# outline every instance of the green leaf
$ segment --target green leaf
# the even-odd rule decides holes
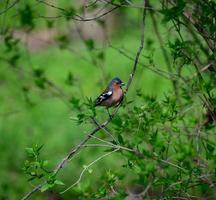
[[[26,3],[24,8],[20,9],[19,11],[20,17],[20,21],[22,26],[29,27],[30,29],[34,28],[35,25],[33,19],[33,12],[32,7],[28,4]]]
[[[207,143],[207,148],[209,152],[213,152],[214,151],[214,147],[211,145]]]
[[[116,125],[118,127],[122,127],[122,119],[118,116],[117,116],[113,119],[112,123]]]
[[[66,84],[72,86],[74,83],[74,77],[72,73],[70,71],[67,76],[67,78],[65,82]]]
[[[75,109],[81,109],[80,103],[80,99],[74,96],[70,99],[70,102],[73,106]]]
[[[85,118],[85,114],[81,113],[80,112],[77,116],[78,120],[78,124],[79,124],[83,123]]]
[[[69,37],[66,35],[58,35],[56,38],[56,39],[58,43],[60,48],[64,49],[65,48],[69,45],[70,41]]]
[[[34,156],[35,154],[34,150],[32,149],[34,148],[25,148],[26,151],[29,156]]]
[[[171,21],[169,20],[175,19],[181,15],[184,10],[184,9],[186,5],[186,3],[182,0],[178,0],[177,3],[177,5],[172,7],[173,8],[165,9],[164,9],[160,11],[164,16],[164,17],[163,21],[166,22]]]
[[[44,145],[43,144],[39,146],[37,145],[36,144],[34,148],[35,152],[37,152],[38,155],[41,149],[42,149]]]
[[[38,177],[34,176],[33,176],[31,177],[26,181],[30,182]]]
[[[128,163],[127,163],[130,169],[131,168],[132,169],[134,165],[134,163],[132,161],[128,160]]]
[[[45,89],[45,81],[47,81],[43,78],[39,78],[41,79],[37,79],[36,78],[35,83],[40,89]]]
[[[122,136],[121,135],[120,133],[118,136],[118,140],[120,144],[124,144],[124,141]]]
[[[44,192],[53,187],[53,185],[51,184],[45,183],[47,184],[44,184],[41,188],[41,192]]]
[[[98,55],[98,59],[102,60],[103,61],[105,57],[104,52],[99,52]]]
[[[54,184],[59,185],[65,185],[62,181],[58,180],[56,180],[55,179]]]
[[[86,47],[90,50],[93,50],[95,45],[94,44],[94,40],[92,39],[87,39],[89,40],[85,40]]]
[[[42,164],[43,167],[45,167],[49,164],[48,160],[44,160]]]
[[[69,7],[71,8],[68,8],[64,10],[63,9],[63,13],[66,19],[69,20],[74,17],[75,13],[76,13],[74,7]]]
[[[35,77],[39,78],[43,76],[44,74],[44,70],[40,68],[36,68],[38,69],[34,69],[33,72]]]

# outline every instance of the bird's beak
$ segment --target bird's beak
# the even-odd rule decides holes
[[[122,81],[121,86],[125,86],[125,82],[124,84]]]

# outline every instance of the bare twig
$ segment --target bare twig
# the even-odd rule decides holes
[[[4,14],[6,12],[10,9],[14,7],[19,1],[20,0],[17,0],[15,1],[9,6],[4,10],[0,12],[0,15]]]
[[[127,1],[127,4],[123,3],[122,4],[118,4],[112,1],[108,0],[100,0],[102,3],[103,1],[115,6],[120,5],[122,6],[120,7],[132,8],[141,9],[139,8],[143,9],[144,8],[143,5],[139,4],[140,5],[136,4],[131,3],[133,2]],[[146,10],[151,10],[159,12],[161,10],[157,9],[156,9],[152,7],[145,7]]]
[[[195,20],[197,19],[194,19],[190,13],[186,11],[185,12],[184,10],[183,15],[196,29],[204,39],[209,47],[212,51],[215,55],[216,54],[216,50],[215,50],[213,41],[212,40],[207,38],[206,36],[208,36],[208,33],[204,30],[206,29],[201,29],[198,24],[200,23]]]
[[[117,9],[121,7],[122,6],[116,6],[107,11],[99,15],[94,17],[84,18],[76,14],[76,15],[69,17],[71,19],[76,21],[80,21],[84,22],[96,20],[101,18],[107,15]],[[40,15],[39,17],[38,15],[38,18],[53,19],[55,19],[65,17],[64,15],[52,16],[44,16]]]
[[[209,63],[202,68],[200,69],[200,73],[205,71],[214,64],[212,63],[214,62],[211,62]],[[199,75],[199,73],[197,72],[193,74],[190,78],[190,80]]]
[[[145,22],[146,12],[147,0],[144,0],[144,5],[143,16],[141,26],[142,32],[141,30],[140,46],[137,52],[135,59],[133,68],[128,81],[127,84],[125,92],[127,93],[128,90],[130,86],[136,71],[138,62],[139,62],[140,55],[144,46],[144,39],[145,35],[144,34]]]
[[[90,169],[88,168],[90,167],[97,162],[103,158],[110,155],[111,154],[118,151],[120,149],[118,148],[119,149],[114,149],[114,150],[103,155],[99,157],[92,162],[86,166],[85,166],[80,175],[77,181],[70,186],[66,189],[59,194],[62,194],[66,192],[76,185],[81,181],[82,177],[86,170]]]
[[[87,8],[95,5],[95,3],[96,5],[99,0],[96,0],[84,6]]]
[[[100,127],[100,124],[98,123],[94,117],[92,117],[92,120],[94,124],[98,127],[99,127],[103,130],[104,130],[104,132],[108,134],[113,140],[114,141],[117,143],[118,143],[117,139],[108,131],[106,127]]]
[[[79,25],[74,21],[74,24],[77,32],[81,40],[85,46],[88,53],[90,57],[92,65],[96,66],[97,67],[101,70],[102,75],[102,79],[103,81],[107,81],[107,76],[105,72],[104,66],[97,62],[96,56],[95,56],[91,50],[89,50],[85,42],[86,42],[85,38],[81,30]]]
[[[110,145],[110,147],[114,148],[118,148],[132,153],[139,157],[144,158],[145,156],[140,151],[126,147],[125,146],[117,145],[114,144],[105,140],[101,140],[103,139],[97,137],[93,135],[92,137],[91,135],[92,138],[97,139],[97,140],[102,142],[108,145]],[[166,164],[170,166],[174,167],[183,171],[187,171],[185,169],[181,167],[174,163],[167,160],[160,159],[157,157],[152,157],[152,159],[153,159]]]
[[[109,145],[110,148],[117,148],[131,152],[134,152],[135,154],[136,151],[127,147],[119,145],[114,144],[108,141],[102,139],[95,136],[93,136],[91,137],[108,145]]]
[[[166,50],[164,47],[163,40],[159,31],[156,18],[155,17],[154,12],[150,11],[150,15],[151,17],[154,30],[155,33],[158,39],[163,56],[166,63],[167,68],[170,73],[172,73],[173,70],[172,69],[171,62],[170,64],[170,59]],[[173,87],[176,97],[178,97],[177,84],[177,79],[172,79],[171,75],[170,74],[170,78],[172,81]],[[152,7],[150,3],[149,4],[149,0],[148,3],[149,7]]]
[[[41,187],[45,184],[43,183],[41,184],[40,184],[35,187],[34,188],[34,189],[27,193],[21,200],[25,200],[29,199],[31,195],[32,195],[36,192],[41,189]]]
[[[152,185],[152,182],[149,182],[149,183],[145,189],[142,194],[142,197],[144,197]]]
[[[142,62],[139,61],[138,64],[155,73],[161,76],[166,79],[171,80],[169,79],[174,80],[176,80],[178,77],[178,75],[170,72],[164,71],[158,68],[154,65],[152,66],[154,67],[150,67],[150,65],[147,65]],[[124,56],[130,60],[134,60],[132,56],[131,56],[123,50],[118,48],[119,47],[112,46],[114,45],[109,44],[109,47],[117,51]]]

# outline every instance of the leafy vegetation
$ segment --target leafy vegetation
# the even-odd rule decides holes
[[[216,144],[215,140],[216,126],[216,69],[215,65],[216,43],[216,2],[212,0],[165,0],[159,1],[142,0],[83,1],[47,1],[33,0],[29,1],[0,1],[0,89],[0,105],[0,158],[0,199],[117,199],[208,199],[216,199]],[[114,116],[110,119],[105,108],[95,107],[95,99],[106,86],[110,79],[117,76],[127,83],[125,99],[118,107],[110,110]]]

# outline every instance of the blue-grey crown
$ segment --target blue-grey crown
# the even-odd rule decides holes
[[[110,83],[110,85],[113,85],[111,84],[115,82],[119,84],[123,83],[120,78],[116,77],[112,79]]]

